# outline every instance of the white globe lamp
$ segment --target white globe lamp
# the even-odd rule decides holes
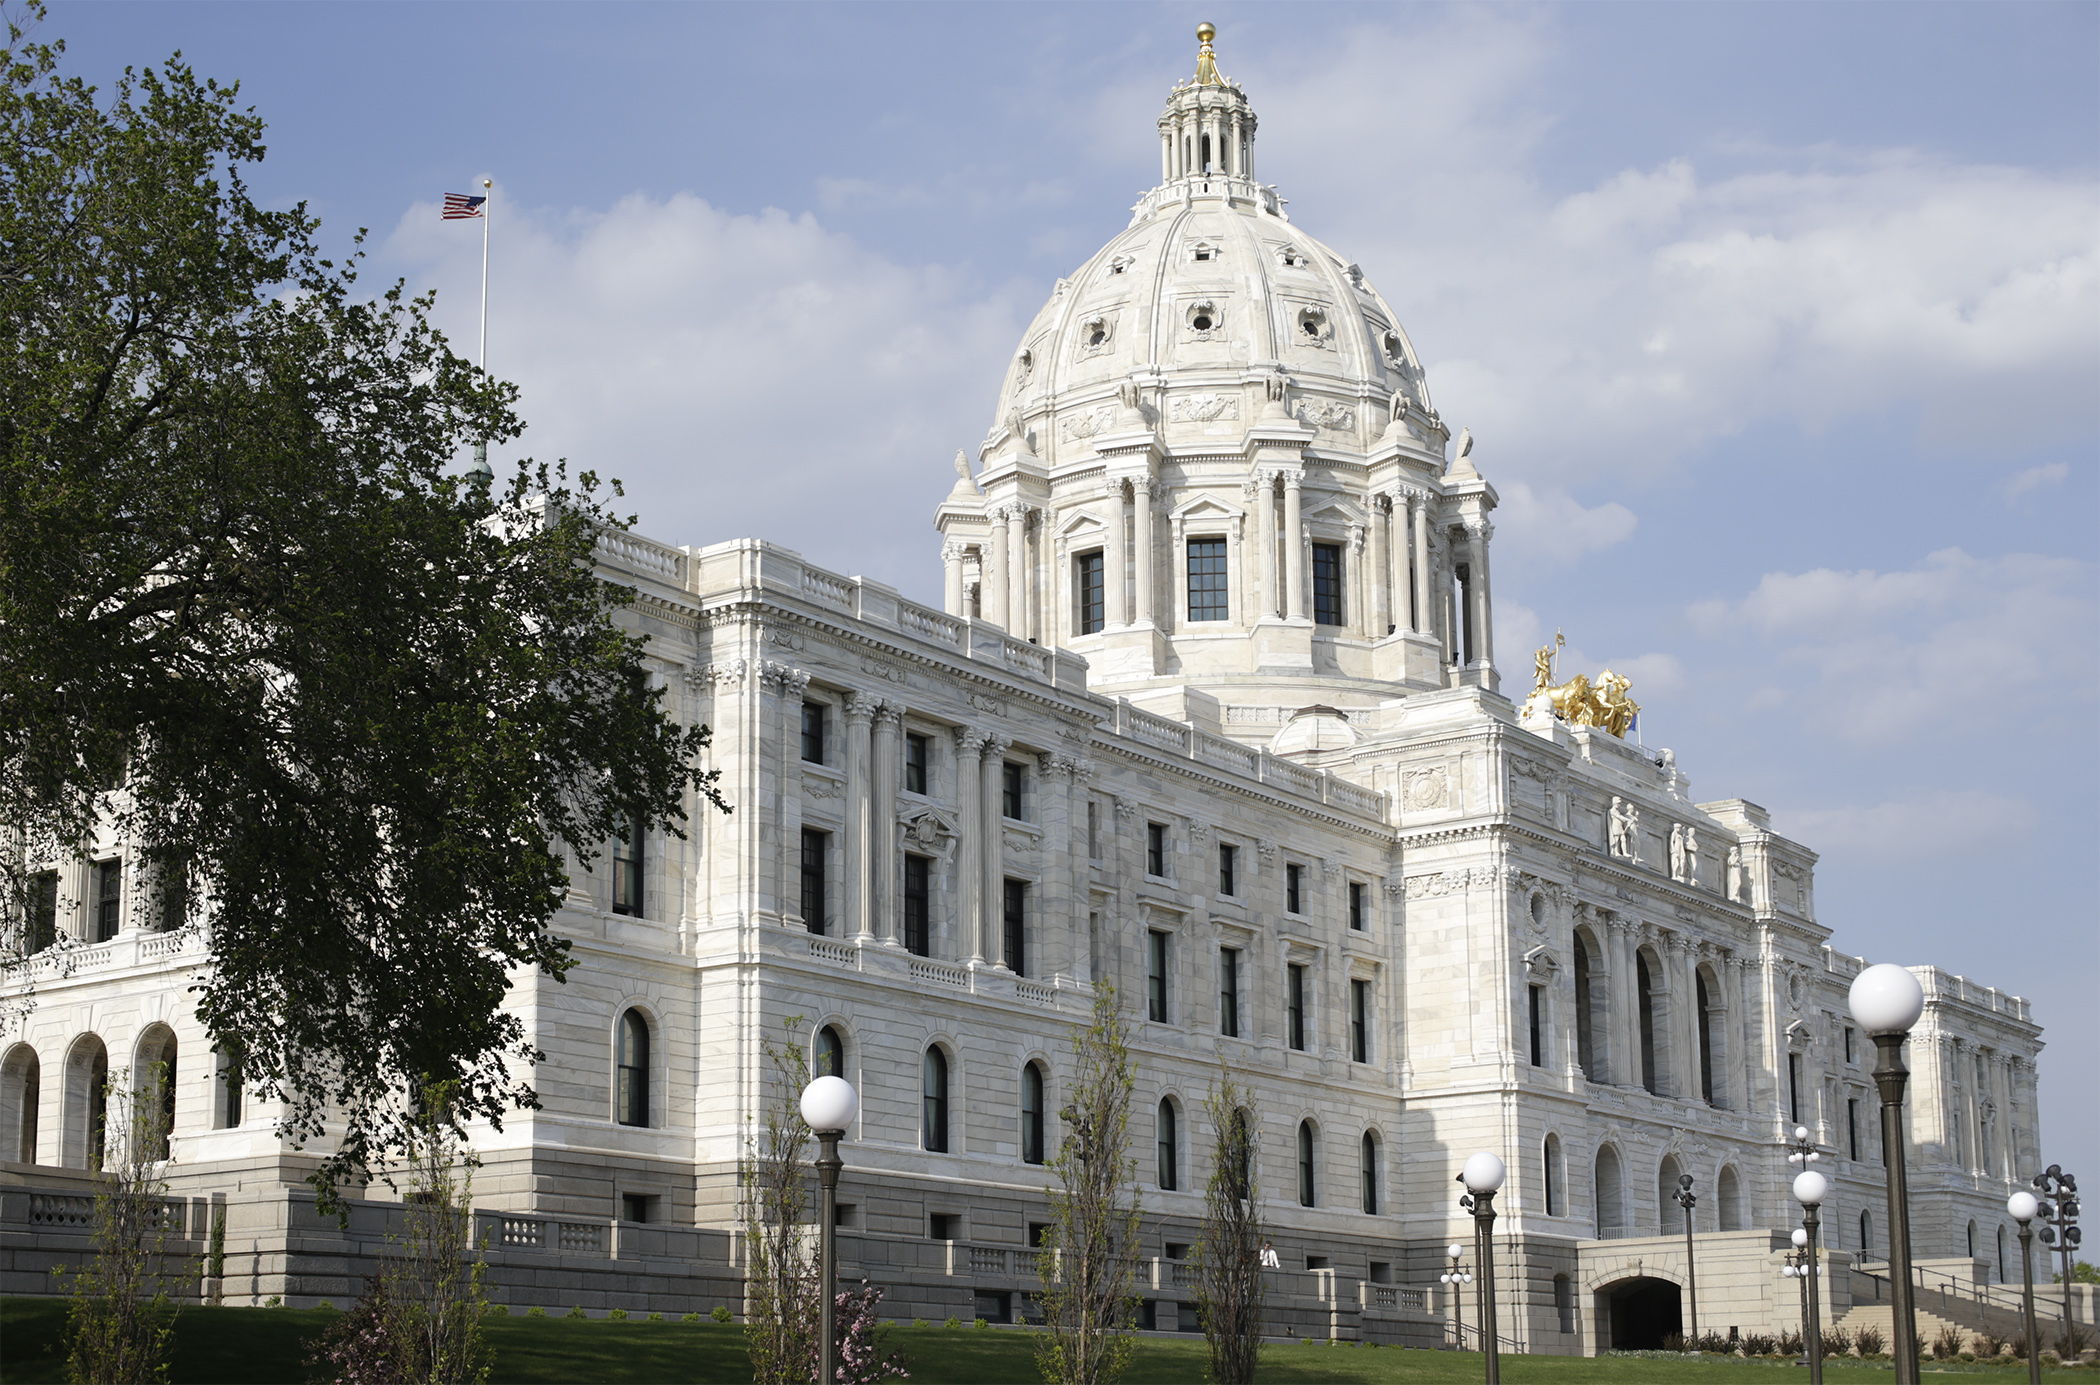
[[[1470,1157],[1463,1166],[1462,1178],[1468,1190],[1476,1194],[1493,1193],[1499,1190],[1506,1177],[1506,1166],[1501,1158],[1489,1152],[1479,1152]]]
[[[1811,1170],[1802,1173],[1793,1180],[1792,1195],[1804,1208],[1818,1208],[1828,1195],[1829,1183],[1826,1177],[1819,1172]]]
[[[858,1112],[859,1098],[853,1086],[843,1078],[833,1075],[822,1075],[809,1082],[800,1098],[800,1112],[805,1122],[816,1132],[842,1132],[849,1129]]]
[[[2039,1213],[2039,1200],[2031,1193],[2023,1190],[2015,1193],[2007,1200],[2007,1211],[2016,1221],[2027,1222],[2032,1221]]]
[[[1906,1033],[1915,1026],[1922,1013],[1924,1002],[1922,986],[1908,969],[1892,963],[1882,963],[1866,968],[1853,981],[1849,994],[1850,1011],[1870,1035]]]

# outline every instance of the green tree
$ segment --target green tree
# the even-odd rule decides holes
[[[166,1380],[172,1347],[172,1311],[167,1290],[179,1275],[164,1251],[169,1232],[179,1230],[181,1204],[167,1201],[163,1169],[169,1129],[168,1106],[161,1098],[173,1075],[165,1063],[150,1065],[146,1092],[136,1092],[116,1074],[104,1080],[104,1110],[122,1115],[104,1128],[118,1137],[103,1151],[93,1205],[94,1261],[74,1276],[68,1323],[67,1378],[79,1385],[127,1385]]]
[[[1037,1340],[1038,1365],[1044,1379],[1057,1385],[1112,1385],[1126,1370],[1134,1343],[1135,1281],[1141,1209],[1127,1130],[1134,1082],[1126,1027],[1112,982],[1096,982],[1091,1023],[1074,1035],[1074,1069],[1070,1099],[1060,1112],[1065,1132],[1049,1168],[1058,1181],[1050,1190],[1051,1224],[1038,1260],[1045,1331]]]
[[[1197,1291],[1211,1380],[1217,1385],[1252,1385],[1259,1363],[1265,1295],[1261,1256],[1266,1239],[1259,1205],[1257,1129],[1251,1091],[1236,1082],[1229,1068],[1221,1068],[1219,1079],[1205,1100],[1204,1109],[1214,1135],[1211,1169],[1206,1187],[1205,1214],[1198,1246]]]
[[[397,1095],[447,1083],[460,1121],[538,1105],[527,1079],[538,1054],[502,1000],[519,973],[565,974],[569,945],[548,930],[573,862],[587,868],[624,822],[676,831],[691,805],[722,802],[697,760],[708,732],[673,722],[647,677],[626,594],[593,576],[594,547],[614,518],[594,476],[525,463],[494,489],[446,474],[468,443],[517,437],[516,390],[471,368],[430,324],[430,299],[357,290],[356,262],[325,259],[312,217],[255,206],[240,174],[264,155],[261,120],[175,56],[156,71],[128,72],[107,98],[60,69],[64,45],[34,40],[35,7],[11,17],[0,63],[0,640],[0,833],[15,838],[3,868],[17,918],[28,908],[34,869],[80,849],[99,820],[113,822],[161,883],[150,921],[180,928],[211,920],[197,1011],[251,1093],[286,1101],[285,1134],[304,1142],[330,1123],[335,1147],[315,1180],[324,1192],[411,1146],[413,1122]]]
[[[790,1385],[813,1378],[818,1349],[821,1267],[817,1264],[808,1230],[811,1170],[804,1156],[813,1133],[800,1115],[800,1096],[809,1079],[806,1051],[796,1037],[802,1017],[793,1015],[782,1022],[789,1035],[780,1045],[762,1037],[762,1051],[772,1070],[761,1109],[760,1125],[745,1163],[742,1216],[747,1251],[745,1334],[754,1379],[761,1385]]]

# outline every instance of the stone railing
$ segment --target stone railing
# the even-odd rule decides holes
[[[858,967],[859,951],[853,945],[811,935],[806,941],[810,955],[822,960],[850,967]]]
[[[67,978],[80,974],[162,962],[190,953],[203,951],[203,936],[196,928],[163,933],[137,929],[125,931],[109,942],[85,946],[71,940],[5,967],[5,980],[10,983]]]
[[[610,529],[601,532],[596,546],[601,565],[649,577],[676,587],[685,587],[687,555],[680,550],[630,532]]]
[[[1251,747],[1203,732],[1191,725],[1146,711],[1120,698],[1115,702],[1115,716],[1109,729],[1134,742],[1249,778],[1286,793],[1327,805],[1345,813],[1382,822],[1388,818],[1387,797],[1327,771],[1306,767],[1270,754],[1265,748]]]
[[[1086,660],[1072,651],[1046,648],[1015,638],[996,623],[959,617],[909,601],[884,584],[827,571],[808,563],[791,550],[758,540],[738,540],[686,551],[686,590],[703,599],[749,589],[791,598],[881,627],[959,658],[995,667],[1013,675],[1081,694],[1085,691]]]

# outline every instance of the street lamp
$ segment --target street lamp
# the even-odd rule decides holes
[[[2033,1232],[2030,1224],[2040,1210],[2039,1200],[2032,1194],[2023,1190],[2012,1195],[2007,1201],[2007,1211],[2018,1222],[2023,1275],[2023,1314],[2031,1385],[2039,1385],[2041,1374],[2039,1354],[2039,1336],[2034,1302],[2032,1252]]]
[[[1492,1153],[1480,1152],[1468,1158],[1458,1179],[1469,1189],[1467,1202],[1475,1217],[1476,1235],[1476,1261],[1480,1267],[1482,1286],[1480,1294],[1481,1336],[1487,1385],[1499,1385],[1499,1360],[1492,1247],[1493,1224],[1496,1218],[1492,1200],[1506,1178],[1506,1167],[1502,1159]]]
[[[1447,1255],[1451,1261],[1450,1269],[1439,1278],[1439,1282],[1451,1287],[1454,1297],[1454,1315],[1457,1349],[1463,1352],[1463,1285],[1472,1282],[1473,1277],[1470,1271],[1461,1270],[1462,1247],[1454,1243],[1447,1248]]]
[[[1804,1251],[1807,1261],[1800,1271],[1807,1279],[1807,1310],[1804,1343],[1809,1362],[1810,1385],[1822,1385],[1822,1361],[1820,1319],[1820,1294],[1815,1281],[1820,1271],[1818,1242],[1819,1210],[1829,1191],[1829,1181],[1819,1172],[1808,1170],[1796,1176],[1792,1185],[1792,1194],[1803,1209]]]
[[[1694,1180],[1691,1174],[1680,1174],[1678,1188],[1673,1195],[1684,1212],[1687,1264],[1686,1272],[1689,1313],[1689,1330],[1685,1335],[1687,1350],[1695,1349],[1693,1344],[1698,1335],[1696,1296],[1696,1282],[1694,1266],[1693,1212],[1697,1199],[1692,1190]]]
[[[2045,1223],[2039,1234],[2043,1242],[2062,1256],[2062,1281],[2064,1285],[2064,1324],[2067,1337],[2072,1325],[2072,1286],[2075,1254],[2082,1242],[2082,1230],[2075,1224],[2080,1212],[2075,1176],[2062,1171],[2060,1165],[2052,1164],[2042,1173],[2035,1176],[2031,1183],[2047,1200],[2038,1200],[2037,1211]],[[2062,1343],[2068,1357],[2070,1342]]]
[[[1798,1279],[1800,1286],[1800,1312],[1802,1352],[1801,1366],[1808,1365],[1808,1280],[1813,1267],[1808,1251],[1808,1232],[1798,1226],[1791,1234],[1792,1251],[1787,1255],[1781,1272],[1784,1277]]]
[[[1873,1074],[1881,1097],[1882,1137],[1890,1227],[1889,1246],[1894,1374],[1900,1385],[1917,1381],[1919,1367],[1911,1269],[1905,1153],[1906,1133],[1902,1104],[1909,1073],[1901,1059],[1901,1046],[1922,1014],[1925,996],[1917,979],[1906,969],[1888,962],[1868,967],[1853,980],[1848,997],[1851,1013],[1872,1038],[1878,1053]]]
[[[843,1164],[837,1145],[857,1115],[859,1098],[851,1084],[841,1077],[827,1074],[809,1081],[800,1099],[800,1114],[819,1139],[821,1153],[815,1162],[823,1192],[820,1228],[820,1383],[830,1385],[836,1378],[836,1284],[837,1274],[835,1233],[837,1184]]]

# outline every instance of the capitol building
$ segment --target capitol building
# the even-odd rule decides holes
[[[1098,979],[1113,980],[1131,1025],[1146,1327],[1194,1331],[1192,1265],[1213,1138],[1202,1103],[1225,1066],[1253,1092],[1275,1333],[1430,1345],[1449,1334],[1445,1247],[1473,1239],[1454,1176],[1481,1149],[1508,1161],[1495,1235],[1500,1323],[1517,1349],[1568,1354],[1658,1343],[1689,1307],[1680,1175],[1693,1178],[1699,1327],[1764,1333],[1796,1322],[1798,1287],[1777,1272],[1794,1223],[1785,1143],[1805,1125],[1830,1176],[1828,1315],[1871,1313],[1887,1233],[1872,1042],[1849,1019],[1845,992],[1861,967],[1817,911],[1813,846],[1780,836],[1755,801],[1693,794],[1694,767],[1638,742],[1637,685],[1495,641],[1493,460],[1439,415],[1419,353],[1371,272],[1303,230],[1265,175],[1249,96],[1220,72],[1206,32],[1195,74],[1172,88],[1156,127],[1160,170],[1123,231],[1056,285],[1012,352],[981,446],[961,455],[926,544],[945,581],[939,610],[769,540],[609,534],[600,557],[679,719],[711,726],[728,816],[693,803],[689,838],[626,841],[573,882],[552,929],[576,942],[568,983],[521,973],[508,1001],[546,1057],[532,1079],[545,1107],[473,1132],[496,1301],[675,1314],[741,1302],[738,1171],[768,1091],[764,1042],[792,1034],[863,1094],[840,1189],[841,1262],[903,1317],[1025,1317],[1072,1047]],[[200,937],[152,931],[121,840],[55,864],[63,945],[10,971],[6,988],[35,1002],[0,1039],[0,1292],[50,1292],[49,1265],[80,1262],[100,1074],[168,1061],[176,1079],[168,1181],[191,1254],[222,1223],[224,1301],[347,1304],[381,1253],[393,1193],[375,1184],[346,1229],[313,1211],[312,1157],[221,1081],[186,987],[207,957]],[[1920,964],[1927,1008],[1908,1045],[1913,1255],[1929,1272],[1984,1285],[2020,1275],[2004,1199],[2037,1167],[2039,1028],[2023,998]]]

